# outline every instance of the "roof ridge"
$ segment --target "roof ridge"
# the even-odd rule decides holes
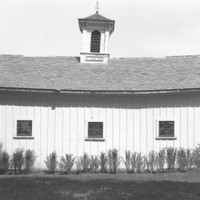
[[[152,59],[165,59],[178,58],[176,59],[181,58],[199,58],[200,56],[200,54],[195,54],[197,55],[180,55],[159,57],[114,57],[109,59],[112,60],[135,60]],[[24,55],[7,54],[0,54],[0,57],[5,57],[3,58],[10,57],[15,58],[16,56],[16,58],[20,57],[21,59],[21,57],[26,58],[80,58],[80,56],[40,56]]]
[[[189,57],[193,58],[196,57],[200,57],[200,55],[196,54],[197,55],[183,55],[171,56],[167,56],[164,58],[191,58]]]
[[[31,58],[77,58],[80,56],[41,56],[27,55],[18,55],[12,54],[14,55],[10,54],[0,54],[0,57],[16,57]]]
[[[23,55],[19,55],[11,54],[0,54],[0,57],[25,57]]]

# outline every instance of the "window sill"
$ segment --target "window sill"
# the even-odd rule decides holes
[[[106,140],[103,138],[86,138],[85,141],[98,141],[102,142]]]
[[[156,140],[176,140],[178,138],[176,137],[157,137]]]
[[[13,139],[34,139],[34,137],[30,136],[14,136]]]

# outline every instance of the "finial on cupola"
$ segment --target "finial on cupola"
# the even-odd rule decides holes
[[[96,10],[96,14],[98,14],[100,9],[99,5],[98,0],[96,2],[96,7],[95,8]]]

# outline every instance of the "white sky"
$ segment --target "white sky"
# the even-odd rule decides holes
[[[110,51],[111,57],[158,57],[174,55],[189,55],[200,54],[200,0],[99,0],[100,14],[110,19],[115,20],[115,30],[110,39]],[[29,56],[79,56],[81,48],[81,33],[78,26],[78,18],[83,18],[91,15],[95,13],[96,0],[0,0],[0,54],[17,54]]]

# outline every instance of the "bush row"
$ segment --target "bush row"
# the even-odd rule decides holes
[[[30,150],[23,151],[25,150],[23,149],[16,149],[12,155],[11,157],[7,152],[3,151],[1,151],[1,145],[0,147],[0,174],[5,174],[9,172],[10,171],[14,171],[14,174],[29,173],[33,170],[35,159],[36,161],[36,155],[34,151]]]
[[[59,159],[59,157],[56,152],[53,152],[47,156],[45,161],[47,173],[54,173],[57,171],[68,174],[72,172],[80,173],[91,172],[116,173],[125,169],[127,173],[145,173],[143,172],[153,173],[172,172],[179,171],[184,172],[193,169],[200,170],[200,145],[194,149],[188,149],[180,148],[178,149],[170,147],[161,149],[159,152],[152,151],[147,154],[149,155],[144,155],[140,153],[127,151],[125,153],[125,158],[120,157],[117,149],[110,150],[106,153],[102,152],[99,157],[97,156],[90,156],[84,152],[84,155],[79,157],[75,157],[71,154],[66,154]],[[34,163],[37,157],[34,151],[30,150],[16,149],[11,156],[0,148],[0,173],[5,174],[9,172],[14,172],[14,174],[29,173],[34,169]],[[121,166],[125,166],[125,168]]]

